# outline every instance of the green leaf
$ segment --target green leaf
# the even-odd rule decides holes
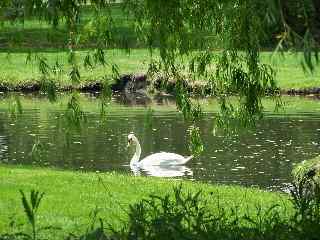
[[[73,65],[69,74],[69,76],[73,85],[81,84],[80,83],[80,73],[78,67],[75,65]]]
[[[204,150],[204,146],[202,142],[201,136],[200,135],[200,131],[199,127],[197,127],[193,125],[194,126],[189,127],[188,132],[189,130],[189,149],[193,156],[198,157]]]
[[[28,201],[23,191],[21,190],[19,190],[22,196],[22,202],[24,209],[25,213],[30,224],[34,225],[35,220],[34,218],[34,214],[32,209],[28,202]]]

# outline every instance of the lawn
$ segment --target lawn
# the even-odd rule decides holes
[[[80,67],[81,83],[85,85],[91,82],[100,81],[103,77],[112,73],[112,65],[115,64],[118,66],[120,74],[133,74],[146,73],[150,56],[147,49],[134,49],[129,52],[119,49],[115,49],[106,51],[106,56],[108,64],[104,66],[100,65],[93,69],[83,67],[83,61],[88,51],[78,51],[78,60]],[[304,72],[301,66],[299,54],[288,53],[283,55],[277,54],[275,56],[270,52],[262,52],[262,61],[273,65],[277,73],[276,78],[278,86],[284,90],[293,89],[302,89],[307,88],[320,87],[320,70],[316,68],[313,73],[308,72]],[[37,63],[30,63],[26,64],[27,53],[8,53],[0,52],[0,73],[0,84],[15,86],[38,81],[41,77],[40,71]],[[61,51],[48,51],[37,53],[47,59],[49,64],[52,65],[57,61],[64,66],[63,71],[57,75],[53,76],[57,84],[63,87],[71,84],[69,78],[70,67],[67,63],[67,52]]]
[[[83,67],[83,60],[87,53],[87,51],[78,51],[77,58],[80,66],[81,82],[83,84],[90,82],[101,80],[104,76],[108,75],[110,76],[112,72],[112,64],[118,64],[120,74],[141,73],[146,72],[148,66],[147,62],[149,58],[147,49],[133,50],[129,53],[123,50],[117,49],[113,50],[108,50],[106,53],[107,65],[104,66],[100,65],[93,69]],[[41,74],[37,63],[30,63],[26,64],[26,60],[28,53],[18,53],[0,53],[0,63],[1,61],[0,70],[1,73],[0,78],[0,84],[15,86],[27,83],[32,83],[40,80]],[[52,77],[55,79],[56,83],[62,87],[71,84],[69,77],[70,67],[67,63],[67,52],[61,51],[49,51],[37,53],[47,59],[48,64],[52,66],[57,61],[64,66],[62,72]]]
[[[38,216],[40,227],[53,226],[59,229],[45,230],[53,233],[45,237],[60,239],[64,238],[70,233],[80,234],[85,232],[90,225],[96,213],[105,223],[119,229],[125,225],[128,218],[128,211],[131,205],[153,194],[160,196],[173,193],[173,189],[181,184],[184,191],[195,193],[201,190],[203,199],[207,201],[209,206],[213,213],[218,213],[219,209],[226,209],[227,214],[236,209],[241,217],[245,214],[258,221],[261,216],[257,215],[257,210],[261,207],[264,212],[272,206],[277,206],[279,215],[282,220],[289,219],[295,212],[288,195],[281,193],[266,192],[258,189],[199,183],[189,181],[173,179],[162,179],[150,177],[137,177],[126,173],[104,172],[67,171],[50,168],[40,168],[21,166],[11,166],[0,164],[0,239],[2,234],[19,231],[31,231],[22,207],[20,189],[27,194],[33,189],[38,190],[45,193],[39,209]],[[31,18],[26,20],[23,24],[6,22],[0,25],[0,85],[15,87],[21,85],[38,82],[42,78],[37,62],[26,63],[29,51],[34,51],[52,66],[57,62],[62,65],[62,72],[51,76],[56,82],[59,87],[70,86],[69,74],[68,53],[66,46],[69,37],[63,23],[57,28],[53,29],[47,24]],[[150,57],[148,49],[136,40],[131,20],[124,17],[118,4],[113,6],[112,12],[117,24],[118,31],[116,36],[120,38],[126,34],[128,46],[133,47],[129,52],[118,45],[106,51],[106,57],[107,65],[99,65],[92,69],[84,67],[83,61],[90,49],[88,43],[84,39],[80,39],[81,47],[76,51],[77,61],[79,65],[82,85],[98,81],[112,74],[112,66],[117,64],[120,74],[127,74],[146,73]],[[269,52],[261,52],[261,62],[272,64],[277,73],[277,85],[284,90],[293,88],[298,89],[320,87],[320,70],[318,65],[313,73],[304,72],[301,66],[302,54],[286,53],[282,55]],[[303,111],[319,107],[317,103],[301,103],[295,99],[289,99],[287,103],[290,112]],[[84,8],[82,13],[83,17],[78,27],[83,27],[93,15],[91,8]],[[24,105],[39,105],[43,104],[47,107],[61,107],[61,105],[54,105],[23,100]],[[205,110],[211,111],[217,109],[216,104],[212,102],[204,106]],[[266,99],[266,111],[272,111],[273,103]],[[86,104],[83,110],[88,111],[93,109],[92,104]],[[7,108],[7,101],[1,101],[0,108]],[[156,50],[154,57],[160,56]],[[62,102],[66,102],[67,98],[63,97]],[[167,110],[172,110],[170,105]]]
[[[282,218],[287,218],[292,212],[292,206],[286,194],[268,192],[256,189],[234,186],[212,185],[172,179],[161,179],[149,177],[137,177],[126,174],[114,173],[75,172],[50,169],[0,165],[0,234],[11,231],[9,224],[12,220],[18,225],[28,222],[23,212],[19,190],[24,190],[28,195],[30,190],[35,189],[45,193],[44,198],[40,206],[38,218],[41,226],[53,225],[62,229],[60,233],[65,234],[71,232],[75,233],[84,232],[92,219],[93,212],[97,210],[99,217],[116,228],[122,226],[127,217],[128,206],[152,194],[162,196],[173,191],[173,187],[181,184],[184,191],[196,192],[200,190],[204,193],[202,197],[208,201],[210,207],[215,211],[219,200],[219,208],[224,208],[229,211],[236,206],[240,214],[256,212],[256,207],[261,206],[263,210],[279,203],[279,211]],[[28,229],[25,224],[21,229]]]
[[[1,20],[0,29],[0,49],[14,51],[23,51],[45,49],[49,48],[54,49],[56,48],[61,49],[67,49],[66,44],[68,41],[69,35],[64,20],[60,20],[58,27],[53,27],[44,21],[39,21],[38,18],[30,17],[23,22],[19,21],[14,22]],[[134,23],[128,17],[124,15],[121,4],[112,4],[111,11],[112,17],[114,21],[114,25],[117,29],[114,37],[119,38],[125,35],[128,41],[127,43],[134,47],[139,45],[135,37],[132,25]],[[80,39],[79,40],[82,48],[92,44],[86,40],[88,36],[86,34],[88,31],[88,24],[90,20],[95,20],[95,13],[93,8],[89,7],[83,7],[80,12],[81,18],[77,25],[78,29],[82,30]],[[98,12],[101,15],[106,15],[107,10]]]
[[[262,62],[272,64],[272,65],[276,71],[276,79],[278,87],[285,90],[292,89],[302,89],[307,88],[320,87],[320,66],[317,65],[314,72],[304,71],[301,64],[303,61],[303,53],[292,53],[288,52],[283,54],[278,53],[274,54],[271,52],[261,52],[261,58]]]
[[[70,85],[69,75],[70,71],[70,67],[67,63],[68,56],[66,46],[67,46],[68,36],[66,28],[63,22],[56,28],[53,28],[44,22],[40,22],[33,18],[30,18],[21,23],[4,22],[0,27],[0,85],[17,86],[27,83],[33,83],[40,80],[41,76],[37,62],[26,64],[26,59],[30,51],[36,51],[38,55],[45,58],[51,67],[57,62],[62,65],[63,72],[56,75],[50,76],[62,87]],[[115,38],[119,40],[125,37],[127,41],[124,45],[132,48],[129,54],[124,48],[123,44],[112,46],[106,52],[106,60],[109,65],[103,66],[98,66],[93,69],[88,69],[83,66],[83,61],[89,50],[93,40],[87,40],[86,35],[88,28],[86,25],[90,19],[94,19],[94,11],[89,7],[83,8],[81,13],[82,17],[79,23],[79,29],[82,29],[80,40],[80,48],[77,52],[77,61],[80,67],[81,83],[85,85],[93,81],[100,81],[106,75],[110,76],[111,72],[112,64],[116,64],[119,68],[119,74],[140,73],[146,73],[150,57],[149,52],[143,44],[138,41],[133,30],[134,28],[133,21],[123,13],[119,4],[114,4],[111,10],[114,19],[116,29]],[[261,58],[262,62],[272,64],[277,73],[277,84],[282,90],[320,87],[320,71],[318,65],[313,73],[304,72],[301,63],[304,54],[288,53],[283,54],[268,52],[261,52]],[[156,50],[154,57],[159,55]]]

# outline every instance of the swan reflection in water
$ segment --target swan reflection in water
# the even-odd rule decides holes
[[[182,176],[193,175],[192,170],[183,165],[190,161],[193,157],[192,155],[187,157],[174,153],[161,152],[152,154],[148,156],[141,160],[140,159],[141,151],[141,147],[139,142],[137,138],[132,134],[128,134],[128,147],[135,144],[136,149],[135,153],[132,158],[130,162],[130,167],[134,174],[139,176],[142,171],[148,175],[160,177],[177,177]]]
[[[142,174],[140,173],[145,173],[146,175],[158,177],[176,177],[189,176],[193,176],[193,171],[189,168],[185,166],[181,165],[160,165],[154,166],[150,165],[152,166],[146,166],[140,167],[134,166],[130,166],[133,173],[138,176]]]

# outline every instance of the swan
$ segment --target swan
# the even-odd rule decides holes
[[[156,166],[152,165],[150,166],[139,167],[135,166],[131,166],[131,170],[136,176],[140,176],[142,173],[149,176],[160,177],[176,177],[189,176],[193,176],[193,172],[190,168],[185,166],[186,165],[160,165]]]
[[[141,148],[140,144],[138,140],[134,135],[135,134],[129,134],[128,137],[128,146],[135,144],[136,148],[135,154],[133,156],[130,162],[130,166],[131,168],[138,167],[142,168],[146,166],[156,166],[167,165],[165,166],[174,165],[183,165],[193,158],[193,156],[185,157],[178,154],[172,153],[163,152],[152,154],[139,161],[141,153]]]

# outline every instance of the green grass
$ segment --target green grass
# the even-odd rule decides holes
[[[112,73],[111,66],[113,64],[117,64],[121,74],[137,73],[146,72],[148,56],[147,50],[132,50],[129,54],[123,50],[110,50],[106,52],[106,58],[109,64],[105,66],[100,65],[93,69],[86,69],[83,65],[83,60],[87,53],[87,51],[79,51],[77,55],[78,62],[80,67],[81,81],[84,84],[89,82],[101,80],[103,77]],[[15,86],[30,82],[31,83],[39,80],[41,76],[38,65],[37,63],[30,63],[26,64],[27,53],[0,53],[0,70],[1,74],[0,79],[0,84],[7,84]],[[55,76],[50,76],[54,78],[58,85],[63,86],[70,85],[71,83],[69,79],[70,67],[67,63],[67,52],[42,52],[41,55],[46,58],[51,67],[56,61],[65,66],[63,68],[63,72]]]
[[[30,18],[21,23],[12,23],[8,21],[3,23],[0,27],[0,84],[14,86],[21,85],[27,82],[32,83],[39,80],[41,76],[38,68],[38,64],[25,64],[28,51],[34,51],[46,58],[51,66],[57,61],[64,65],[62,74],[56,76],[52,76],[60,86],[70,85],[69,76],[70,68],[67,63],[67,56],[66,45],[68,37],[66,27],[63,22],[55,29],[43,21],[40,22],[36,19]],[[114,4],[111,9],[112,14],[117,30],[115,37],[120,40],[124,35],[128,41],[128,45],[134,48],[129,56],[125,50],[119,50],[120,45],[113,50],[108,50],[106,54],[106,59],[109,64],[118,64],[120,74],[147,72],[147,64],[150,57],[147,49],[138,42],[133,31],[133,23],[131,19],[124,15],[119,4]],[[320,87],[320,72],[318,65],[313,73],[307,73],[302,70],[301,63],[303,58],[303,54],[285,53],[284,55],[278,54],[273,55],[272,52],[262,52],[261,55],[262,62],[272,64],[277,72],[277,82],[279,87],[285,90],[293,88],[298,89]],[[80,68],[81,80],[82,84],[87,84],[88,82],[101,80],[103,76],[111,74],[111,66],[99,66],[94,69],[85,69],[83,66],[83,60],[88,50],[79,50],[77,55]],[[79,29],[84,28],[82,36],[87,32],[86,24],[94,17],[94,11],[89,7],[85,7],[81,13],[81,22],[79,22]],[[82,49],[88,47],[85,38],[80,38],[80,45]],[[93,41],[88,41],[91,46]],[[158,56],[157,52],[154,56]]]
[[[150,59],[149,53],[147,49],[134,49],[129,53],[124,50],[116,49],[106,51],[106,58],[109,65],[103,66],[98,66],[93,69],[86,69],[83,65],[83,60],[88,51],[83,50],[78,52],[78,62],[80,67],[81,83],[86,84],[93,81],[99,81],[106,75],[111,75],[111,64],[118,64],[120,74],[141,73],[146,73],[148,66],[148,62]],[[277,84],[282,89],[299,89],[316,87],[320,87],[320,70],[316,69],[314,73],[304,72],[300,64],[299,55],[289,54],[272,56],[272,52],[262,52],[262,60],[267,63],[272,63],[277,73]],[[27,53],[6,53],[2,52],[0,55],[0,72],[2,73],[0,77],[0,83],[7,85],[17,86],[25,83],[38,81],[41,77],[37,63],[30,64],[26,64]],[[64,65],[62,73],[53,77],[59,86],[66,86],[70,85],[69,75],[70,67],[67,63],[67,52],[58,52],[51,51],[38,53],[46,58],[51,66],[57,61]]]
[[[261,55],[262,62],[269,63],[273,66],[276,71],[277,86],[281,88],[286,90],[291,89],[302,89],[307,88],[320,87],[320,65],[316,65],[314,73],[306,72],[304,71],[301,64],[303,60],[303,53],[296,53],[274,54],[271,52],[263,52]]]
[[[291,212],[292,207],[286,195],[278,193],[272,193],[256,189],[233,186],[211,185],[186,181],[180,181],[169,179],[160,179],[149,177],[136,177],[125,174],[113,173],[94,173],[65,171],[50,169],[31,168],[25,167],[0,165],[0,189],[1,193],[0,202],[0,233],[10,231],[9,223],[12,219],[17,223],[25,223],[26,221],[21,202],[20,189],[28,193],[32,188],[46,193],[39,210],[40,226],[45,226],[52,225],[56,227],[61,227],[64,233],[75,232],[84,232],[90,221],[90,214],[97,208],[100,216],[103,220],[116,227],[121,226],[121,221],[127,218],[126,214],[129,204],[132,204],[151,194],[163,195],[172,192],[174,186],[178,186],[181,183],[184,190],[194,192],[202,190],[205,198],[212,206],[218,199],[222,207],[229,209],[232,207],[238,206],[239,213],[255,211],[256,206],[261,206],[265,209],[275,204],[280,204],[281,213],[284,218],[288,216]]]
[[[0,46],[3,50],[18,51],[35,50],[51,48],[51,49],[60,48],[66,49],[69,36],[67,28],[64,21],[60,21],[58,26],[54,28],[44,20],[40,21],[35,17],[28,17],[23,22],[19,21],[11,22],[13,21],[2,21],[0,27]],[[114,25],[117,29],[115,33],[115,40],[125,36],[130,46],[133,47],[139,46],[139,44],[136,40],[132,25],[133,23],[128,17],[124,15],[121,4],[113,4],[110,9],[114,21]],[[77,26],[80,33],[80,41],[79,43],[81,48],[92,45],[92,42],[88,42],[87,39],[88,24],[91,20],[96,21],[95,13],[92,7],[88,6],[81,9],[80,14],[81,18]],[[107,10],[103,10],[98,13],[101,15],[107,15]]]

